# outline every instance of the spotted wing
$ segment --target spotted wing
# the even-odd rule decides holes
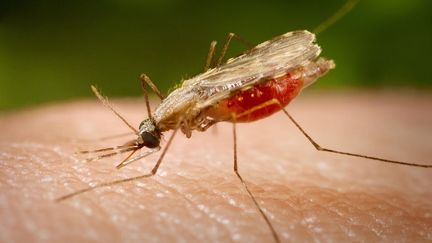
[[[299,66],[303,66],[316,59],[319,55],[321,51],[320,47],[314,43],[315,39],[315,35],[305,30],[301,30],[287,33],[260,44],[240,56],[228,60],[224,65],[210,70],[183,82],[182,87],[196,85],[205,91],[205,99],[200,106],[207,106],[229,96],[233,91],[253,85],[267,77],[276,76],[283,74],[292,69]]]

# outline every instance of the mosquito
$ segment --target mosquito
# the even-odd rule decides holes
[[[153,81],[143,73],[139,78],[145,98],[148,118],[142,121],[137,129],[133,126],[111,106],[107,99],[93,86],[91,87],[97,98],[130,128],[137,138],[120,146],[84,151],[80,153],[101,154],[84,160],[88,162],[125,153],[130,153],[115,167],[120,168],[161,150],[160,142],[162,134],[167,131],[173,130],[152,170],[147,174],[108,182],[82,189],[58,198],[58,202],[94,189],[155,176],[174,138],[179,130],[189,139],[193,130],[203,132],[215,124],[221,122],[232,122],[234,172],[240,181],[270,230],[275,242],[280,242],[277,232],[238,170],[236,124],[256,121],[267,117],[279,111],[283,112],[288,118],[317,150],[332,153],[364,158],[387,163],[427,168],[431,169],[432,165],[412,163],[341,151],[328,148],[321,146],[308,134],[285,108],[303,89],[335,67],[334,61],[320,56],[321,50],[320,46],[315,43],[316,35],[306,30],[291,31],[253,47],[241,55],[223,62],[224,56],[233,38],[248,43],[234,33],[229,33],[218,59],[214,59],[216,41],[211,42],[203,73],[184,81],[181,86],[171,92],[168,96],[164,97]],[[349,1],[338,12],[317,28],[319,33],[351,9],[356,1]],[[148,86],[156,93],[161,102],[155,110],[151,111],[149,101]],[[142,151],[137,155],[133,156],[137,151]]]

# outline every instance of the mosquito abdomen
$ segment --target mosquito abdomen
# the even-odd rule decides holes
[[[267,117],[280,110],[296,97],[303,87],[307,86],[326,73],[326,72],[334,67],[333,61],[321,58],[314,62],[310,63],[305,66],[299,67],[289,71],[282,75],[272,78],[267,78],[261,82],[247,89],[239,91],[229,98],[222,101],[210,108],[208,112],[209,116],[217,120],[221,120],[232,121],[234,113],[236,122],[252,122]]]

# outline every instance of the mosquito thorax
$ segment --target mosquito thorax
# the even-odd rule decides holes
[[[137,143],[146,147],[150,148],[154,148],[159,147],[160,141],[160,133],[153,121],[152,119],[146,119],[141,122],[141,123],[139,127],[139,134],[137,139]]]

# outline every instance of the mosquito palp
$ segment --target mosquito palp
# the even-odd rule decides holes
[[[91,150],[82,150],[75,153],[77,153],[81,154],[96,153],[109,151],[114,150],[125,149],[123,148],[137,147],[137,145],[133,144],[131,145],[123,145],[112,147],[103,148],[99,149]]]

